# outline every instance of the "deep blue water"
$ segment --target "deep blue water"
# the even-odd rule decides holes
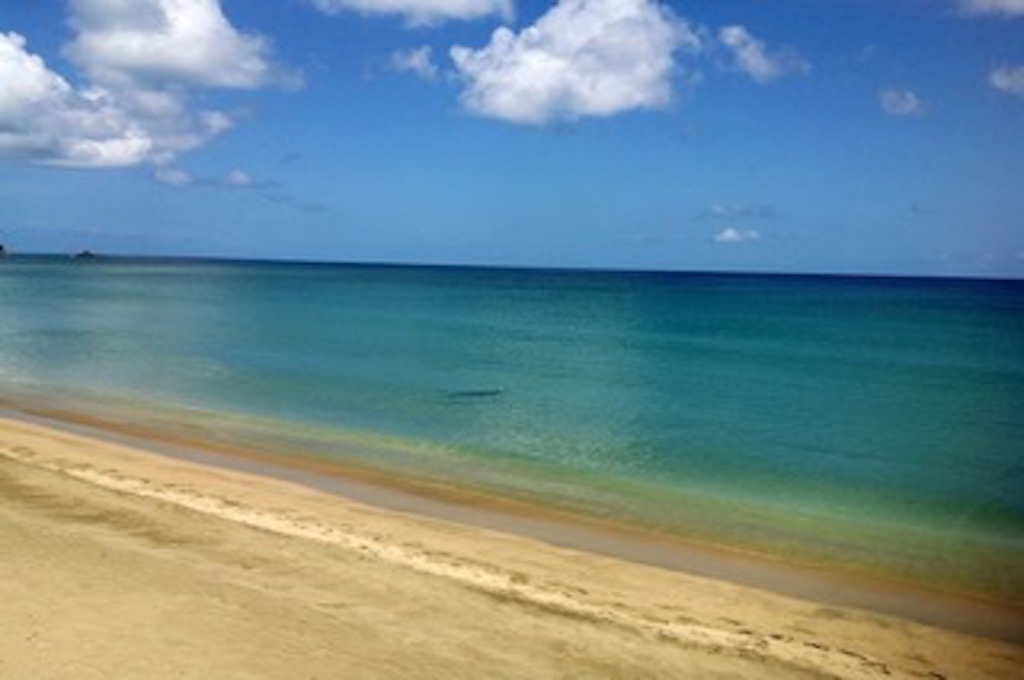
[[[951,582],[1020,584],[1024,540],[1024,282],[1000,281],[541,271],[257,263],[9,258],[0,262],[0,390],[87,393],[93,398],[126,398],[153,407],[188,406],[285,429],[301,442],[305,431],[318,453],[429,474],[632,519],[701,539],[807,553],[816,559],[861,562],[912,573],[944,569]]]

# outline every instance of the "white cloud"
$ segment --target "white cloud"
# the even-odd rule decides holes
[[[49,69],[43,59],[27,50],[25,38],[15,33],[0,34],[0,155],[31,158],[60,164],[105,167],[132,165],[140,162],[153,152],[155,144],[151,136],[103,89],[75,89],[63,77]]]
[[[258,181],[247,172],[243,170],[235,168],[218,178],[196,178],[189,173],[172,165],[155,165],[153,175],[156,180],[162,183],[177,187],[182,187],[194,185],[201,186],[218,186],[238,189],[271,188],[273,184]]]
[[[752,35],[743,26],[732,25],[721,28],[718,32],[719,43],[726,48],[732,58],[732,62],[728,67],[746,74],[759,83],[767,83],[792,74],[805,73],[809,68],[808,63],[790,48],[784,47],[770,51],[765,42]]]
[[[516,33],[505,27],[495,30],[488,45],[478,50],[456,45],[449,52],[465,85],[461,99],[466,110],[518,124],[543,124],[558,120],[575,120],[582,117],[603,117],[630,110],[660,108],[669,105],[673,95],[672,79],[676,69],[674,53],[682,48],[697,53],[701,41],[688,25],[656,0],[561,0],[533,25]]]
[[[78,35],[64,50],[66,56],[95,82],[109,87],[168,84],[230,88],[255,88],[278,82],[287,77],[271,64],[269,42],[261,36],[241,34],[227,21],[217,0],[71,0],[71,24]]]
[[[65,80],[49,69],[41,58],[25,51],[26,41],[20,34],[12,33],[0,33],[0,122],[4,122],[0,129],[7,131],[18,126],[19,121],[39,113],[46,104],[64,99],[71,93],[72,88]]]
[[[994,69],[989,75],[989,83],[993,87],[1008,94],[1024,97],[1024,65],[1011,66],[1009,65],[1004,65]]]
[[[878,97],[879,104],[886,113],[895,116],[922,116],[927,108],[918,95],[909,90],[886,89],[879,92]]]
[[[425,80],[432,81],[436,79],[439,73],[438,66],[433,62],[432,49],[429,45],[418,48],[393,52],[391,56],[391,65],[394,70],[401,72],[411,72]]]
[[[760,232],[752,229],[743,229],[732,227],[728,227],[718,231],[714,237],[714,241],[718,243],[729,244],[736,244],[752,242],[760,240],[761,236]]]
[[[1000,15],[1010,17],[1024,15],[1024,0],[959,0],[960,10],[967,14],[974,15]]]
[[[29,50],[23,37],[15,33],[0,34],[0,156],[25,158],[49,164],[80,167],[121,167],[150,163],[159,168],[154,173],[159,181],[181,182],[169,168],[177,155],[201,146],[233,125],[228,114],[194,107],[190,93],[197,87],[252,88],[282,81],[283,75],[269,60],[268,48],[262,37],[241,35],[226,21],[217,0],[71,0],[71,24],[78,34],[65,49],[66,56],[88,76],[86,82],[76,87]]]
[[[770,206],[764,205],[750,205],[731,203],[713,203],[703,214],[703,216],[718,219],[736,220],[745,219],[768,219],[776,216],[776,210]]]
[[[513,0],[309,0],[313,5],[322,11],[332,14],[351,11],[372,15],[396,15],[401,16],[414,25],[429,25],[451,20],[469,20],[485,18],[489,16],[496,16],[510,21],[514,15]]]
[[[177,168],[166,166],[160,166],[155,169],[154,173],[154,177],[162,183],[177,187],[186,186],[193,183],[193,177],[188,173]]]
[[[234,169],[227,174],[224,179],[224,183],[229,186],[238,187],[249,187],[254,185],[255,183],[252,177],[247,173],[238,169]]]

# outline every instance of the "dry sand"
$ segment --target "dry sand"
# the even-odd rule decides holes
[[[284,481],[196,464],[140,449],[9,418],[0,418],[0,678],[505,678],[592,677],[777,678],[830,677],[1013,678],[1024,668],[1024,649],[1017,645],[955,633],[880,615],[820,605],[718,581],[552,546],[531,539],[372,507]]]

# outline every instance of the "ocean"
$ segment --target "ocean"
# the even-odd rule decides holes
[[[1024,281],[492,269],[214,261],[10,257],[0,261],[0,396],[51,399],[141,420],[160,412],[202,432],[264,443],[283,452],[403,474],[599,519],[610,519],[660,535],[802,563],[929,584],[937,588],[1021,604],[1024,591]]]

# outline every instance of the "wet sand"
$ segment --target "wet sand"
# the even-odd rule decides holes
[[[168,457],[154,451],[10,418],[0,420],[0,677],[100,678],[105,677],[735,677],[739,678],[1012,677],[1024,664],[1020,645],[939,629],[892,617],[786,597],[761,590],[551,544],[532,538],[374,506],[284,480]]]

